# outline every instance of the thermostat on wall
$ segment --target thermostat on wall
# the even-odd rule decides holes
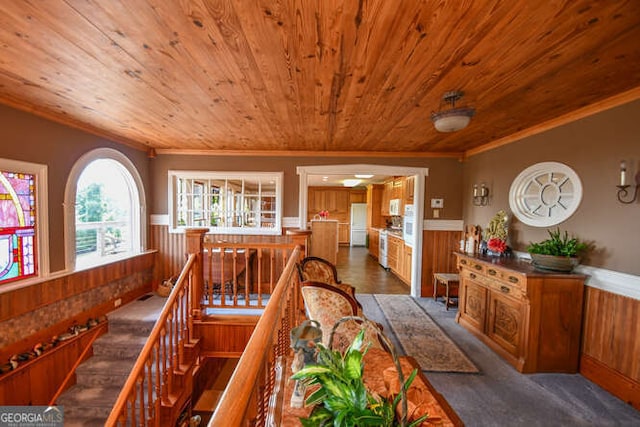
[[[443,199],[431,199],[431,208],[443,208],[444,204],[444,203]]]

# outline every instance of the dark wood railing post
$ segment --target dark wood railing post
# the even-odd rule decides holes
[[[187,255],[195,254],[197,255],[191,279],[191,293],[192,297],[191,302],[191,314],[193,319],[201,319],[201,309],[202,295],[204,287],[203,262],[203,250],[204,236],[210,230],[207,228],[190,228],[185,230],[186,244],[186,251]]]

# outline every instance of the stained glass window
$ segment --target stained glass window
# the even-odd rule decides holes
[[[17,280],[37,275],[36,254],[36,196],[35,175],[25,173],[11,172],[2,170],[0,174],[0,283]]]

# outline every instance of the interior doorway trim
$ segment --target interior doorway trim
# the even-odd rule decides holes
[[[414,195],[415,215],[419,220],[414,221],[413,235],[415,236],[412,254],[411,296],[419,297],[421,292],[422,243],[424,210],[425,179],[428,175],[429,169],[423,168],[400,166],[365,164],[342,164],[338,165],[297,166],[296,170],[299,177],[299,228],[303,229],[307,228],[306,216],[308,204],[308,175],[319,175],[370,174],[396,176],[415,176],[414,185]]]

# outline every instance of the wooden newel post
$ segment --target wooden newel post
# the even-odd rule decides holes
[[[311,230],[295,229],[289,229],[286,231],[286,235],[291,236],[293,242],[301,247],[300,259],[309,256],[309,237],[311,234]]]
[[[186,252],[188,255],[195,254],[197,255],[193,271],[194,273],[191,279],[191,312],[193,319],[201,319],[201,307],[202,295],[204,287],[203,262],[203,250],[204,236],[210,230],[207,228],[191,228],[185,230],[186,242]]]

